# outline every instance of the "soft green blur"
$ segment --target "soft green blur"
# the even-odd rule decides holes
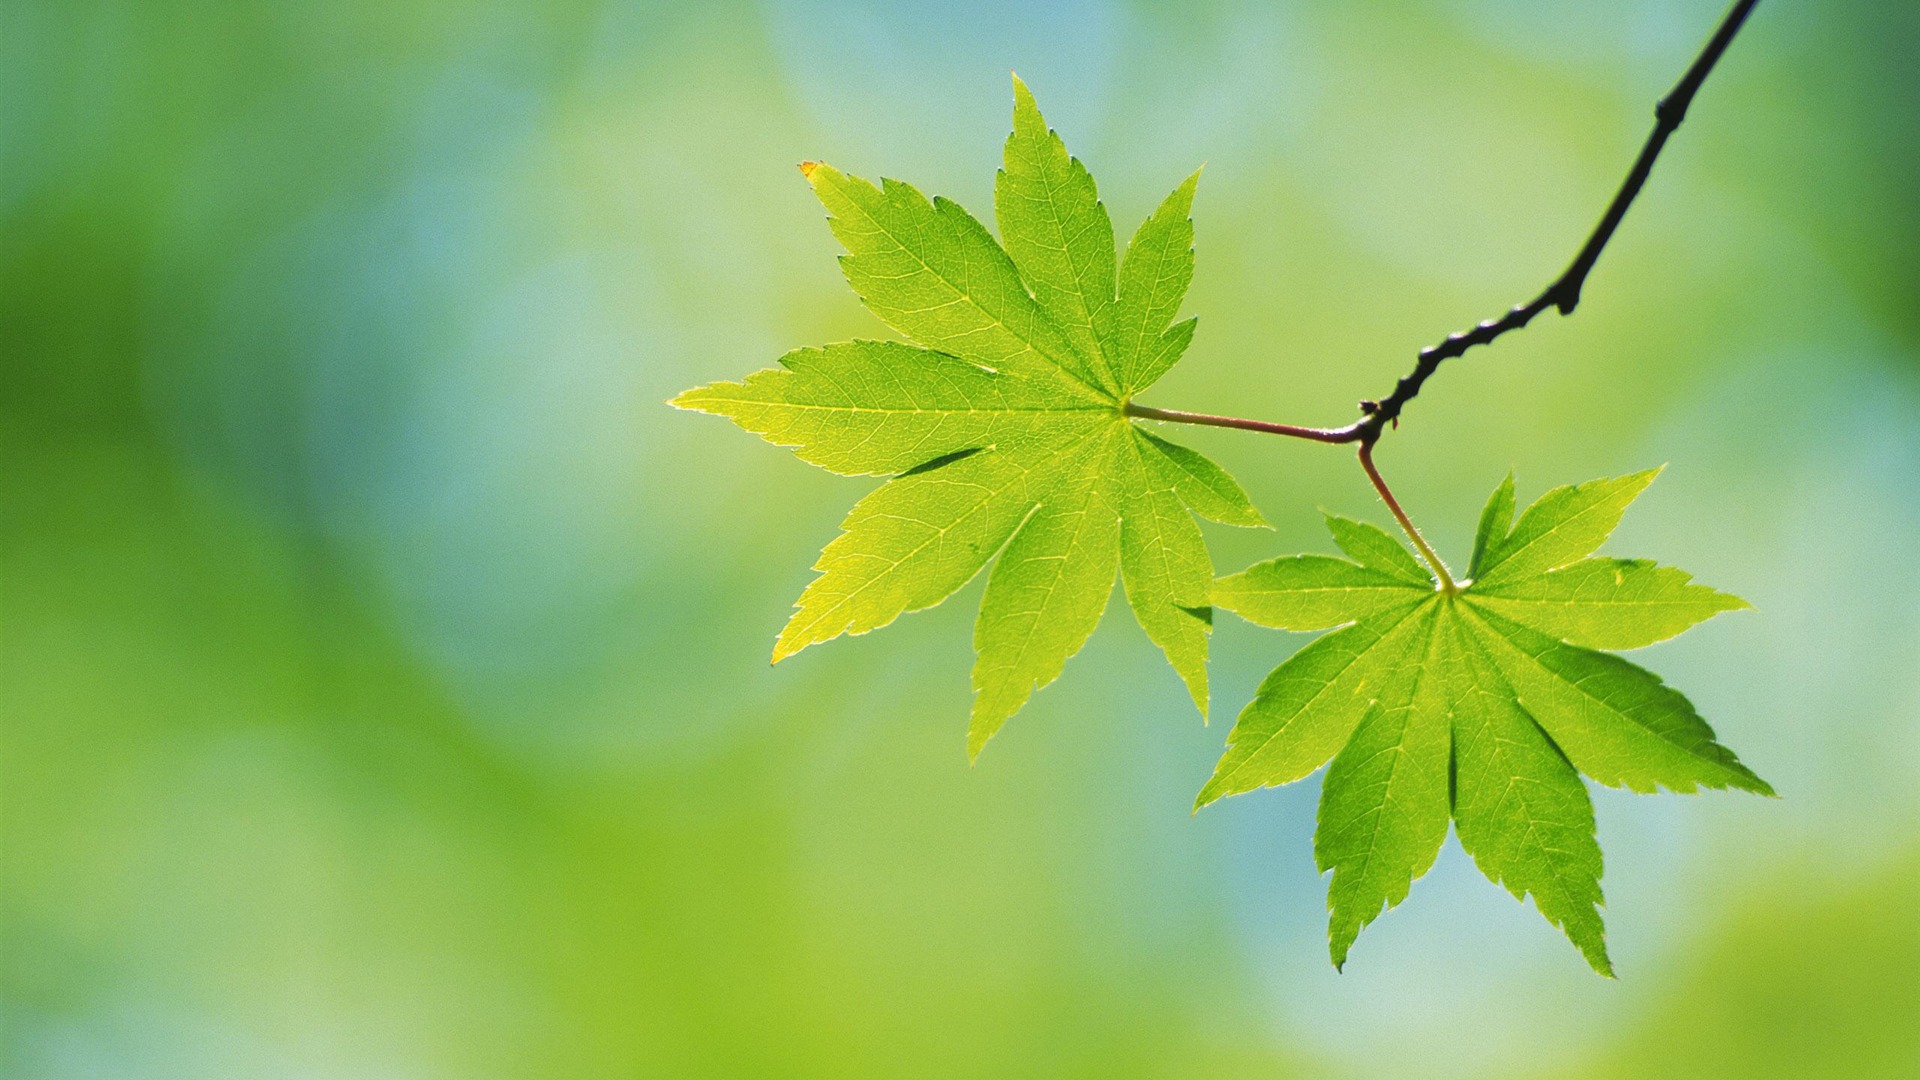
[[[1123,235],[1200,162],[1196,345],[1146,403],[1331,424],[1389,388],[1418,348],[1533,294],[1573,253],[1722,6],[1715,0],[1143,5],[338,3],[14,1],[0,9],[0,815],[0,1073],[10,1078],[908,1076],[1905,1077],[1920,1063],[1920,289],[1920,5],[1761,3],[1594,274],[1582,306],[1448,366],[1380,449],[1381,466],[1444,553],[1461,560],[1480,501],[1512,466],[1524,500],[1555,484],[1671,463],[1609,548],[1674,564],[1757,605],[1643,654],[1784,797],[1597,795],[1617,982],[1598,980],[1553,928],[1481,877],[1455,845],[1334,974],[1310,846],[1317,781],[1188,810],[1256,680],[1305,639],[1219,619],[1210,728],[1123,608],[969,769],[964,749],[974,585],[943,607],[768,667],[769,646],[818,549],[868,483],[831,477],[718,421],[665,408],[676,390],[766,366],[789,347],[885,332],[838,279],[834,244],[794,162],[900,177],[986,213],[1016,68],[1097,179]],[[1234,432],[1182,433],[1241,477],[1276,530],[1208,529],[1221,570],[1287,551],[1327,550],[1316,507],[1386,520],[1347,452]]]

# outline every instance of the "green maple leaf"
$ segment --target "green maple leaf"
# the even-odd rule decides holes
[[[1542,915],[1566,934],[1598,973],[1612,975],[1599,911],[1601,863],[1591,803],[1579,776],[1640,792],[1732,788],[1771,795],[1772,789],[1720,744],[1689,702],[1655,675],[1601,649],[1631,649],[1667,639],[1720,612],[1748,607],[1743,600],[1694,583],[1686,573],[1644,561],[1593,556],[1657,470],[1554,489],[1515,521],[1512,476],[1495,492],[1480,520],[1467,584],[1443,590],[1404,545],[1374,526],[1329,515],[1328,525],[1349,559],[1307,554],[1268,561],[1216,581],[1212,602],[1257,624],[1295,631],[1335,629],[1302,648],[1267,677],[1229,735],[1229,747],[1196,802],[1300,780],[1329,762],[1319,809],[1314,851],[1321,872],[1329,870],[1330,952],[1338,968],[1362,927],[1406,897],[1413,880],[1430,868],[1451,824],[1483,873],[1521,899],[1530,894]]]
[[[1142,430],[1122,411],[1126,401],[1170,369],[1192,338],[1196,320],[1172,322],[1193,273],[1191,202],[1198,173],[1179,186],[1138,230],[1117,269],[1113,228],[1090,175],[1048,128],[1026,88],[1016,77],[1014,123],[996,184],[995,205],[1004,247],[959,205],[890,179],[878,186],[815,162],[802,166],[847,254],[840,258],[845,277],[869,309],[912,342],[854,341],[788,353],[777,369],[688,391],[671,404],[720,415],[830,471],[894,477],[856,504],[824,551],[773,651],[775,662],[816,642],[872,630],[946,599],[993,561],[976,628],[969,753],[973,755],[1037,688],[1051,682],[1095,629],[1119,574],[1138,622],[1165,653],[1205,715],[1212,567],[1193,513],[1232,525],[1264,525],[1242,489],[1211,460]]]

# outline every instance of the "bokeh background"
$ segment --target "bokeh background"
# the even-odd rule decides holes
[[[1391,386],[1418,348],[1535,293],[1572,255],[1646,134],[1652,109],[1722,13],[1716,0],[1123,4],[25,1],[0,14],[0,723],[0,1073],[15,1078],[900,1076],[1909,1077],[1920,1075],[1920,543],[1920,6],[1764,3],[1710,82],[1568,321],[1551,317],[1446,369],[1379,453],[1406,504],[1457,560],[1483,497],[1512,466],[1528,499],[1552,485],[1671,462],[1608,549],[1675,563],[1757,605],[1643,653],[1784,797],[1596,795],[1618,982],[1600,981],[1546,923],[1479,875],[1455,845],[1334,974],[1310,844],[1317,780],[1188,813],[1236,711],[1264,672],[1306,640],[1222,619],[1215,637],[1216,717],[1205,728],[1124,607],[969,769],[962,749],[976,584],[943,607],[769,668],[768,648],[818,549],[869,482],[831,477],[722,423],[663,406],[676,390],[767,366],[788,347],[883,333],[837,276],[834,244],[794,162],[904,178],[987,213],[1016,68],[1097,178],[1123,235],[1200,162],[1196,345],[1148,403],[1331,424]],[[1181,431],[1241,477],[1277,528],[1208,531],[1222,570],[1287,551],[1328,550],[1317,507],[1386,520],[1346,453],[1237,432]]]

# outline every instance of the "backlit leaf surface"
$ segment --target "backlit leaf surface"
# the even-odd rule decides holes
[[[1258,624],[1289,630],[1331,630],[1273,670],[1242,714],[1198,802],[1302,779],[1326,764],[1315,843],[1319,868],[1331,872],[1329,940],[1334,964],[1342,965],[1361,928],[1407,896],[1412,882],[1432,866],[1450,824],[1483,873],[1522,899],[1528,896],[1602,974],[1612,975],[1599,911],[1601,864],[1590,800],[1580,777],[1641,792],[1731,788],[1771,795],[1771,788],[1723,746],[1686,698],[1644,669],[1599,649],[1628,649],[1663,640],[1744,601],[1697,584],[1679,570],[1595,554],[1654,471],[1554,489],[1515,519],[1511,477],[1496,491],[1481,519],[1468,581],[1452,592],[1441,590],[1409,549],[1378,528],[1330,515],[1328,525],[1348,559],[1308,554],[1270,560],[1215,582],[1213,603]]]
[[[687,391],[673,405],[723,416],[816,465],[844,474],[891,477],[855,506],[821,556],[773,650],[776,661],[816,643],[885,626],[903,613],[941,603],[992,563],[975,633],[974,701],[968,743],[972,755],[1079,650],[1098,623],[1119,577],[1138,623],[1164,652],[1205,715],[1212,567],[1194,515],[1241,526],[1264,524],[1238,484],[1202,455],[1143,430],[1122,407],[1173,365],[1192,338],[1195,321],[1173,322],[1193,273],[1191,203],[1198,174],[1182,183],[1142,225],[1122,256],[1092,178],[1045,123],[1027,88],[1016,79],[1014,122],[994,191],[999,240],[960,206],[891,179],[876,185],[816,162],[801,166],[843,247],[843,274],[867,307],[908,341],[855,341],[793,351],[775,369]]]

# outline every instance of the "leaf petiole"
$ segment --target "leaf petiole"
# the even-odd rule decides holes
[[[1378,493],[1404,531],[1438,579],[1440,591],[1450,595],[1457,593],[1459,588],[1445,564],[1418,531],[1402,508],[1372,461],[1373,441],[1362,441],[1358,455],[1361,465]]]
[[[1317,428],[1217,415],[1154,408],[1129,401],[1122,408],[1123,413],[1129,416],[1168,422],[1220,427],[1281,435],[1332,444],[1351,442],[1359,437],[1352,428],[1331,429]]]
[[[1420,534],[1394,496],[1372,461],[1372,450],[1379,434],[1359,424],[1336,429],[1314,428],[1234,417],[1154,408],[1129,401],[1121,409],[1125,415],[1158,421],[1220,427],[1293,437],[1329,444],[1360,443],[1359,460],[1374,487],[1436,577],[1441,591],[1451,595],[1460,589],[1444,563]]]

